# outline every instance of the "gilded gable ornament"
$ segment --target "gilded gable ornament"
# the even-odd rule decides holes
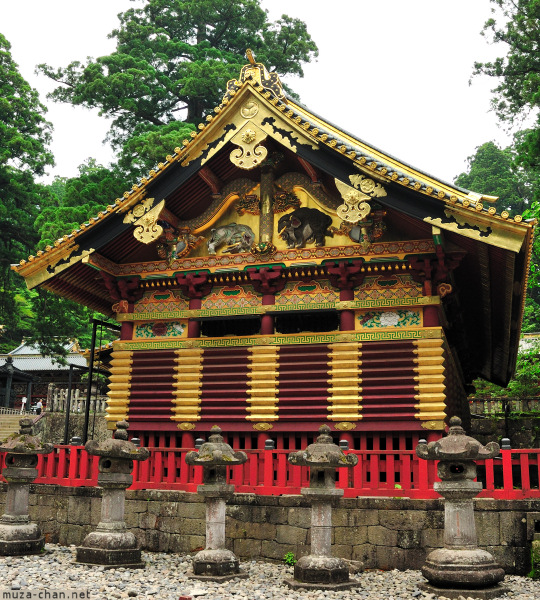
[[[232,137],[231,142],[239,147],[231,152],[230,157],[231,162],[242,169],[249,170],[259,166],[266,158],[268,153],[266,148],[260,144],[266,139],[267,134],[252,123],[247,123],[236,135]]]
[[[334,233],[338,235],[348,235],[351,240],[359,244],[362,250],[366,253],[374,240],[382,236],[385,230],[385,226],[382,219],[386,213],[382,206],[377,203],[373,202],[373,198],[387,196],[383,186],[368,178],[363,175],[353,175],[349,178],[354,188],[335,178],[336,186],[344,202],[335,210],[342,221],[339,229],[334,229]]]
[[[133,208],[124,218],[123,223],[133,223],[135,229],[133,233],[135,239],[145,244],[148,244],[157,240],[163,233],[163,228],[158,223],[159,216],[166,204],[164,199],[153,208],[150,207],[155,199],[149,198],[142,201]]]
[[[246,53],[249,63],[243,66],[237,80],[235,79],[228,81],[227,86],[227,90],[224,96],[223,100],[230,100],[236,92],[246,81],[250,81],[256,86],[261,86],[265,92],[269,92],[279,99],[286,102],[286,97],[280,80],[278,74],[274,72],[269,73],[264,65],[255,61],[252,51],[247,48]]]

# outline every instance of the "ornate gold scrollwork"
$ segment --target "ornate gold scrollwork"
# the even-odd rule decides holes
[[[148,244],[158,239],[163,234],[163,228],[157,224],[160,215],[166,203],[164,199],[153,208],[150,208],[154,199],[150,198],[144,200],[133,208],[124,219],[124,223],[133,223],[135,229],[133,233],[135,238],[144,244]]]
[[[194,423],[186,422],[182,422],[177,424],[177,428],[181,430],[186,431],[192,430],[195,428],[195,424]]]
[[[339,422],[334,425],[334,426],[336,430],[341,431],[349,431],[355,428],[357,424],[350,422]]]
[[[269,423],[265,422],[258,422],[253,425],[253,429],[257,430],[258,431],[267,431],[273,428],[273,425]]]
[[[230,141],[239,147],[231,152],[230,157],[231,162],[240,168],[247,170],[253,169],[261,164],[266,158],[268,153],[266,147],[258,145],[265,140],[267,136],[264,132],[252,123],[247,123]]]

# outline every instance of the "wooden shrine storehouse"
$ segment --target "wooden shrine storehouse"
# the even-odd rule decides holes
[[[120,198],[78,229],[15,267],[31,287],[40,286],[113,317],[121,324],[121,337],[114,345],[107,420],[111,429],[119,419],[128,419],[131,433],[150,446],[189,447],[217,423],[238,448],[261,448],[269,436],[283,449],[304,447],[321,424],[327,423],[357,449],[411,449],[420,438],[439,437],[449,417],[457,414],[468,424],[467,388],[477,376],[505,386],[515,367],[534,224],[497,212],[489,203],[495,199],[447,184],[367,144],[286,97],[277,76],[251,58],[237,80],[230,81],[222,101],[195,134]]]

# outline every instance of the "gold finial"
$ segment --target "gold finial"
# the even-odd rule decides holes
[[[246,56],[248,60],[251,65],[255,65],[256,63],[252,50],[249,47],[246,51]]]

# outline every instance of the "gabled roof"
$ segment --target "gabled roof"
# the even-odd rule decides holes
[[[52,357],[42,355],[38,346],[29,344],[24,340],[19,346],[5,355],[0,355],[0,366],[5,366],[10,359],[14,367],[18,370],[27,372],[46,371],[60,371],[69,370],[70,365],[86,367],[88,363],[81,352],[77,341],[73,340],[64,346],[67,353],[65,357],[66,364],[62,364],[58,362]]]
[[[370,145],[285,96],[276,74],[269,74],[262,65],[253,61],[244,67],[238,80],[229,81],[222,103],[206,119],[206,123],[150,173],[90,221],[55,243],[54,247],[22,261],[14,269],[26,279],[29,288],[37,285],[111,315],[111,299],[118,300],[138,287],[137,280],[154,279],[201,268],[196,260],[177,260],[168,264],[157,255],[156,244],[140,244],[153,239],[151,229],[158,226],[159,218],[196,236],[210,228],[236,199],[247,193],[260,181],[262,160],[277,150],[285,157],[283,177],[294,170],[298,181],[315,196],[322,188],[334,209],[342,200],[335,180],[354,187],[365,177],[384,187],[386,194],[376,200],[388,211],[388,218],[413,239],[433,239],[436,246],[459,249],[463,255],[463,268],[455,272],[460,293],[457,311],[472,344],[473,371],[503,385],[510,377],[516,357],[531,250],[534,224],[504,212],[499,215],[489,203],[496,199],[460,188],[421,171]],[[233,261],[224,260],[210,269],[239,270]],[[257,261],[248,254],[246,260]]]

